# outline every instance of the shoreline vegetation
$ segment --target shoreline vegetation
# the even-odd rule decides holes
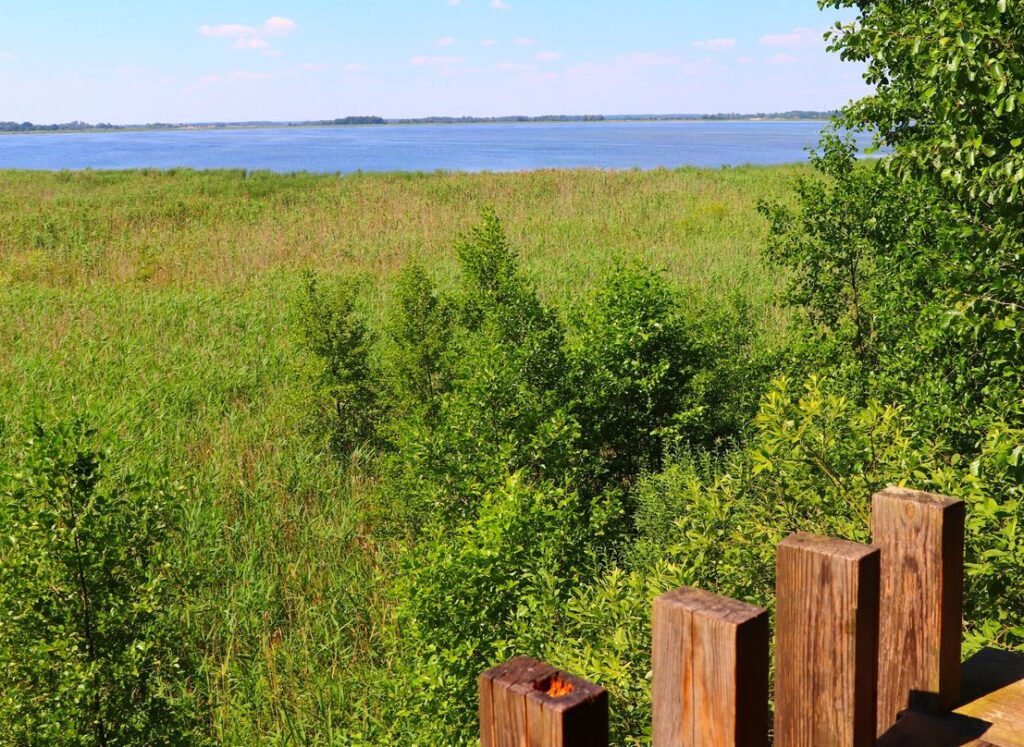
[[[646,747],[652,734],[650,599],[685,585],[760,606],[776,618],[777,546],[794,532],[871,543],[871,496],[891,485],[964,499],[962,656],[995,649],[1024,654],[1024,292],[1024,1],[819,0],[822,9],[857,10],[857,20],[828,32],[830,51],[861,64],[872,93],[839,111],[805,164],[764,168],[326,174],[180,170],[0,172],[0,732],[18,745],[476,745],[479,737],[478,676],[501,662],[523,654],[600,685],[609,695],[609,744]],[[874,132],[882,160],[860,160],[858,132]]]
[[[120,713],[155,713],[126,744],[160,743],[160,735],[186,729],[194,712],[199,726],[178,744],[408,744],[414,741],[392,695],[366,683],[404,682],[405,671],[388,670],[400,628],[394,620],[405,542],[364,471],[346,469],[309,429],[318,361],[303,341],[296,318],[309,270],[326,290],[352,276],[365,280],[367,314],[382,325],[389,319],[404,267],[418,262],[445,295],[459,286],[458,239],[478,223],[481,207],[493,206],[546,308],[566,309],[574,297],[599,285],[620,259],[663,267],[665,280],[713,309],[732,306],[733,296],[749,299],[750,329],[772,340],[786,339],[786,320],[773,303],[779,277],[759,259],[767,227],[756,215],[756,203],[781,193],[806,166],[645,172],[556,171],[504,174],[248,175],[241,171],[72,173],[0,172],[0,453],[0,517],[8,502],[28,529],[52,518],[26,513],[46,497],[45,484],[28,498],[4,476],[8,467],[33,476],[38,464],[78,464],[78,452],[24,456],[19,450],[27,437],[46,446],[58,436],[32,436],[35,418],[49,424],[74,413],[97,425],[95,437],[60,436],[71,445],[112,444],[96,506],[132,507],[127,526],[177,526],[162,539],[159,563],[169,579],[120,591],[138,620],[149,604],[162,616],[144,630],[173,630],[187,645],[147,637],[145,672],[172,670],[176,693],[173,724],[156,722],[163,705],[129,703]],[[29,570],[38,556],[27,551],[8,564],[1,599],[33,601],[54,593]],[[55,690],[47,684],[7,693],[7,703],[35,705],[29,717],[0,709],[0,732],[32,728],[60,706],[29,695]],[[0,660],[28,669],[33,660],[8,636]],[[112,540],[89,557],[106,563],[124,544]],[[130,643],[132,629],[114,614],[102,618]],[[91,675],[83,665],[62,680],[68,690]],[[445,734],[419,744],[453,744],[455,726],[446,722]],[[110,537],[108,515],[94,510],[88,518]],[[53,732],[76,719],[66,715],[42,741],[63,744]],[[103,682],[136,682],[121,668]],[[145,523],[133,518],[144,510],[162,518]],[[450,688],[461,694],[472,677]],[[139,475],[127,487],[118,475]],[[23,585],[37,578],[39,592]]]
[[[261,121],[133,124],[91,123],[76,121],[62,123],[38,124],[30,122],[0,121],[0,134],[92,133],[103,132],[224,130],[279,128],[309,128],[313,127],[464,124],[534,124],[642,122],[790,122],[830,120],[834,112],[796,110],[785,112],[748,114],[732,113],[699,114],[553,115],[531,116],[519,115],[492,117],[462,116],[434,116],[418,118],[385,118],[377,116],[352,116],[323,120],[283,121]]]

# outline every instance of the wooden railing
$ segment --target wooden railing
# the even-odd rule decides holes
[[[872,546],[796,533],[780,543],[777,554],[774,743],[777,747],[825,747],[994,745],[998,747],[1024,747],[1024,667],[1019,659],[1001,659],[1005,666],[978,665],[972,703],[947,716],[961,701],[962,592],[965,506],[961,500],[903,489],[888,489],[872,497]],[[652,738],[655,747],[765,747],[771,738],[769,718],[769,619],[765,609],[696,589],[682,588],[658,597],[653,604]],[[479,679],[481,744],[485,747],[604,747],[608,744],[608,696],[603,688],[525,656],[483,673]]]

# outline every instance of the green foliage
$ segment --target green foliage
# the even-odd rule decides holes
[[[352,281],[344,280],[331,292],[319,290],[314,279],[302,313],[311,349],[322,360],[327,382],[320,395],[324,411],[334,412],[332,444],[350,449],[371,434],[355,431],[352,424],[367,424],[385,451],[383,489],[392,511],[418,526],[426,514],[472,514],[478,501],[510,474],[522,472],[532,478],[576,482],[588,502],[607,489],[617,490],[642,469],[659,468],[665,443],[684,441],[707,445],[736,432],[745,418],[728,399],[757,386],[756,365],[737,377],[751,333],[724,313],[695,310],[660,274],[629,263],[619,263],[568,316],[568,329],[553,308],[543,302],[493,212],[485,212],[481,224],[456,246],[461,272],[454,292],[440,292],[422,269],[414,265],[400,274],[382,334],[366,327],[359,316]],[[706,331],[710,345],[696,339]]]
[[[682,315],[678,298],[658,274],[636,265],[624,264],[615,269],[576,315],[572,345],[574,411],[580,421],[584,447],[603,461],[613,476],[623,479],[660,464],[661,450],[667,435],[689,435],[687,424],[700,422],[699,402],[689,402],[693,379],[703,363],[701,353]]]
[[[891,0],[821,0],[822,7],[858,8],[858,18],[844,25],[839,23],[831,35],[831,48],[845,59],[867,63],[865,81],[876,90],[843,110],[842,123],[874,130],[881,142],[896,149],[890,164],[901,174],[937,177],[953,189],[951,193],[965,212],[973,215],[994,214],[1020,225],[1021,216],[1014,206],[1021,193],[1024,170],[1020,134],[1024,128],[1022,73],[1024,25],[1019,0],[944,0],[928,5]]]
[[[455,336],[463,346],[498,333],[468,332],[462,314],[465,287],[451,234],[475,221],[481,203],[499,208],[522,275],[571,341],[573,308],[582,308],[615,268],[618,254],[664,268],[663,282],[688,289],[678,299],[692,336],[712,351],[726,381],[746,381],[747,358],[769,337],[786,340],[786,313],[767,305],[780,274],[758,260],[765,229],[752,208],[759,197],[779,193],[803,166],[631,172],[567,171],[506,174],[439,174],[281,175],[207,171],[0,173],[0,419],[11,440],[21,440],[39,406],[73,413],[87,402],[91,421],[118,437],[116,455],[103,463],[104,480],[121,473],[174,475],[178,530],[162,538],[160,552],[175,571],[201,572],[203,584],[164,604],[201,670],[183,686],[203,703],[201,723],[212,740],[225,744],[412,744],[423,703],[397,693],[422,675],[405,667],[394,585],[412,566],[405,534],[391,531],[416,500],[427,507],[405,526],[433,535],[434,480],[411,481],[407,497],[388,468],[396,440],[389,427],[412,422],[421,405],[427,434],[451,386]],[[543,460],[522,447],[521,493],[572,494],[597,548],[602,570],[578,579],[578,592],[561,612],[566,632],[538,628],[544,645],[509,634],[508,653],[533,652],[612,687],[617,742],[644,731],[645,652],[633,640],[643,635],[650,595],[608,582],[628,546],[627,487],[601,492],[588,480],[547,480],[557,463],[582,463],[576,418],[566,407],[556,421],[550,411],[536,437]],[[293,301],[306,297],[306,268],[320,270],[318,292],[329,298],[336,278],[358,276],[351,316],[371,332],[367,365],[379,376],[380,418],[354,459],[334,460],[309,428],[313,397],[324,365],[306,346]],[[412,327],[397,329],[404,266],[425,267],[418,297],[435,312],[420,313],[410,301]],[[471,503],[481,507],[504,490],[510,470],[499,460]],[[438,497],[438,505],[452,505],[448,536],[455,536],[476,511]],[[397,371],[428,371],[433,391],[414,396],[401,389],[412,378]],[[438,706],[461,711],[444,723],[470,724],[475,703],[445,699]],[[419,744],[448,744],[452,733],[424,727]],[[750,386],[735,384],[755,407],[761,388],[755,375]],[[463,459],[485,453],[467,431]],[[443,433],[423,447],[444,455]],[[496,343],[495,361],[519,359]],[[399,367],[398,344],[416,357]],[[714,378],[702,365],[691,386]],[[712,321],[719,308],[727,309],[728,326]],[[748,327],[756,332],[747,343],[733,334]],[[748,310],[733,300],[733,289],[751,302]],[[706,413],[727,416],[726,407],[705,406]],[[333,423],[316,415],[316,432]]]
[[[832,48],[846,58],[867,63],[866,81],[876,86],[875,93],[845,108],[839,124],[874,131],[878,140],[894,150],[881,164],[895,205],[908,205],[930,225],[923,241],[905,239],[923,233],[917,220],[895,226],[880,239],[905,262],[930,260],[933,276],[931,289],[910,288],[911,295],[927,289],[925,313],[897,316],[892,322],[914,331],[919,343],[904,365],[938,360],[941,378],[913,392],[918,403],[939,398],[955,412],[945,420],[947,435],[981,439],[993,419],[1007,415],[1019,425],[1024,417],[1019,396],[1024,380],[1024,213],[1020,209],[1021,183],[1024,178],[1024,152],[1021,148],[1022,112],[1015,103],[1024,95],[1024,27],[1018,3],[951,0],[926,5],[892,1],[826,0],[825,6],[859,8],[858,19],[832,32]]]
[[[531,485],[520,475],[511,475],[504,485],[482,498],[476,519],[460,526],[453,534],[449,527],[435,522],[408,555],[398,589],[401,600],[398,623],[403,631],[402,656],[410,671],[406,678],[415,685],[408,696],[417,707],[408,727],[421,734],[422,743],[472,743],[477,732],[476,713],[465,705],[475,701],[476,677],[484,668],[524,651],[541,651],[563,628],[563,608],[574,589],[583,584],[596,565],[588,556],[589,535],[585,509],[578,495],[547,485]]]
[[[1024,87],[1024,26],[1014,3],[953,0],[925,5],[893,1],[826,0],[822,6],[858,8],[858,18],[831,33],[833,50],[867,64],[866,79],[876,91],[842,111],[836,125],[869,130],[892,152],[875,164],[856,164],[852,147],[831,135],[814,161],[818,177],[797,182],[797,209],[777,205],[762,208],[772,222],[771,259],[792,272],[789,299],[801,311],[800,341],[788,368],[821,395],[803,399],[794,413],[791,400],[774,391],[766,400],[757,420],[762,432],[749,453],[756,481],[778,474],[796,495],[821,495],[823,512],[808,501],[791,516],[794,520],[846,519],[853,533],[863,532],[864,517],[851,512],[879,484],[898,482],[963,497],[968,501],[968,644],[972,648],[993,644],[1021,648],[1021,597],[1005,580],[1020,576],[1020,448],[1024,414],[1024,221],[1019,203],[1022,178],[1019,113],[1013,100]],[[834,504],[826,496],[856,484],[850,503]]]
[[[171,568],[165,542],[175,531],[180,495],[164,476],[118,470],[110,452],[96,448],[94,434],[77,425],[38,428],[14,465],[0,470],[0,525],[5,526],[0,558],[0,606],[4,620],[0,630],[0,729],[13,744],[112,745],[194,744],[202,740],[189,678],[194,675],[176,617],[188,578]]]
[[[381,687],[383,717],[362,722],[378,741],[460,744],[474,741],[474,683],[478,672],[519,652],[580,665],[579,673],[599,677],[629,704],[614,717],[617,738],[632,740],[645,730],[646,656],[635,647],[650,637],[634,627],[631,615],[649,604],[599,580],[608,573],[614,580],[635,536],[631,487],[644,470],[660,470],[670,449],[722,447],[749,420],[769,355],[750,353],[756,334],[749,329],[749,311],[738,298],[714,311],[672,287],[663,275],[634,262],[619,262],[562,315],[541,297],[493,213],[485,212],[480,226],[457,245],[461,272],[451,292],[440,291],[416,265],[399,275],[381,334],[367,328],[360,339],[378,341],[365,355],[369,389],[385,392],[377,433],[381,458],[365,467],[375,478],[371,512],[386,508],[377,525],[401,526],[396,576],[391,585],[400,635],[390,643],[388,679],[407,683],[405,691]],[[346,346],[315,346],[328,371],[346,370]],[[600,593],[614,595],[617,605],[609,616],[588,608],[581,597]],[[307,325],[333,324],[338,315],[307,317]],[[650,592],[656,581],[641,576],[636,586]]]
[[[378,406],[379,393],[370,371],[370,334],[356,306],[357,284],[353,281],[338,283],[326,291],[322,290],[315,276],[309,275],[301,305],[300,319],[307,344],[322,363],[316,384],[320,406],[317,418],[321,427],[329,434],[332,447],[338,454],[346,454],[373,438],[379,417]]]
[[[441,397],[449,389],[451,364],[446,361],[452,339],[454,323],[454,311],[450,300],[440,295],[423,267],[416,263],[402,271],[397,280],[391,312],[385,335],[392,347],[384,357],[392,406],[396,411],[408,406],[414,409],[427,408],[421,415],[430,422],[437,416],[436,407]]]

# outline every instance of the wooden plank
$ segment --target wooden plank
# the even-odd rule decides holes
[[[975,655],[963,665],[962,679],[966,702],[949,715],[939,717],[909,711],[878,739],[877,747],[1024,747],[1024,655],[991,649],[985,649]]]
[[[691,747],[699,745],[714,745],[718,747],[765,747],[768,743],[768,707],[769,634],[768,613],[764,609],[699,590],[685,587],[663,595],[654,601],[653,620],[653,678],[652,689],[653,721],[652,736],[655,747]]]
[[[963,564],[965,505],[959,499],[898,488],[890,488],[874,495],[872,503],[873,544],[881,549],[878,722],[879,734],[885,733],[906,709],[938,715],[949,711],[959,702],[963,591]]]
[[[912,712],[908,712],[892,726],[879,736],[876,747],[963,747],[968,744],[977,747],[987,743],[983,740],[990,725],[982,721],[964,717],[941,717]]]
[[[964,690],[970,700],[955,710],[955,715],[974,719],[991,725],[984,735],[984,739],[996,747],[1024,747],[1024,655],[991,649],[985,649],[971,658],[963,667]]]
[[[598,686],[530,658],[521,656],[481,674],[479,681],[480,695],[480,736],[483,747],[608,747],[608,701],[606,691]]]
[[[784,540],[777,549],[776,696],[775,747],[869,747],[875,744],[878,648],[879,549],[854,543],[799,533]]]

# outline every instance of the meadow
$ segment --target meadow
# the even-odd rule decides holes
[[[173,478],[187,517],[174,556],[205,579],[186,599],[184,620],[197,654],[209,735],[222,744],[360,742],[351,704],[364,701],[365,681],[389,669],[387,641],[397,623],[385,582],[394,571],[389,534],[380,535],[363,476],[332,457],[319,435],[307,427],[314,360],[298,331],[296,306],[307,271],[363,277],[371,291],[371,315],[380,315],[395,272],[410,260],[422,263],[442,288],[454,281],[456,240],[478,222],[481,208],[493,208],[545,300],[556,308],[587,290],[617,259],[635,257],[711,305],[738,293],[748,300],[758,327],[777,340],[787,335],[787,314],[775,303],[783,281],[762,259],[768,224],[755,212],[759,200],[784,198],[805,166],[700,170],[534,172],[518,174],[359,174],[345,177],[177,171],[48,173],[0,172],[0,426],[6,449],[26,436],[33,419],[51,420],[80,415],[119,445],[119,460],[140,465],[158,461]]]
[[[806,167],[324,176],[226,172],[0,173],[0,734],[13,744],[464,745],[478,744],[475,677],[517,653],[530,655],[607,687],[613,744],[650,743],[650,602],[655,595],[686,584],[773,609],[776,544],[796,530],[868,543],[871,493],[894,484],[962,498],[966,505],[963,655],[988,647],[1024,652],[1024,238],[1020,15],[1009,2],[915,4],[821,0],[822,7],[859,8],[858,21],[833,32],[831,48],[864,63],[873,94],[842,109]],[[884,158],[866,163],[846,131],[874,133]]]

